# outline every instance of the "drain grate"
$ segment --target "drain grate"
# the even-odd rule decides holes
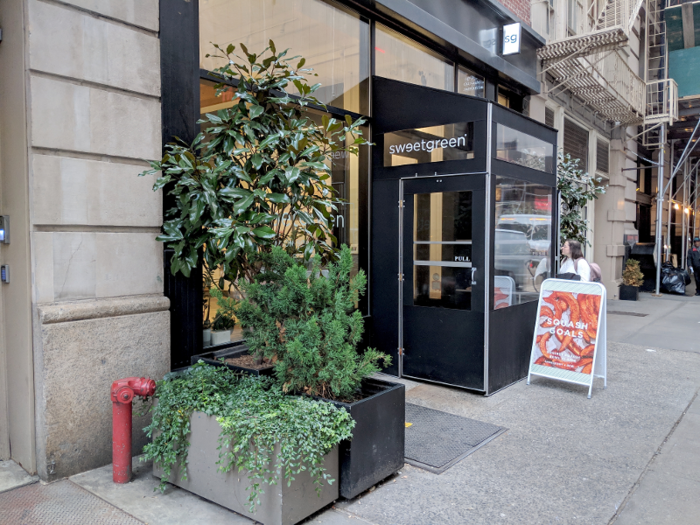
[[[37,483],[32,485],[16,489],[0,494],[0,523],[5,524],[30,525],[53,525],[57,524],[74,525],[88,524],[95,525],[143,525],[141,522],[69,481],[65,480],[45,485]]]
[[[626,316],[645,317],[649,315],[647,314],[634,312],[614,311],[607,311],[608,315],[622,315]]]
[[[410,464],[434,473],[440,474],[505,431],[505,428],[436,410],[412,404],[406,402],[405,461]]]

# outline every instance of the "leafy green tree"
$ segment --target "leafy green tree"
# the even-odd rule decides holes
[[[588,220],[583,218],[582,211],[589,200],[598,199],[598,195],[604,193],[606,188],[600,177],[591,176],[579,167],[580,160],[560,152],[558,156],[557,183],[561,201],[561,211],[559,219],[560,236],[562,240],[571,239],[579,241],[583,245],[589,244],[585,235],[588,229]]]
[[[305,76],[311,70],[303,68],[306,59],[301,58],[293,68],[286,51],[278,52],[272,40],[260,54],[253,54],[241,43],[244,58],[234,54],[235,46],[229,45],[226,49],[213,45],[226,64],[213,72],[222,82],[217,85],[217,93],[233,91],[233,106],[207,115],[199,121],[203,130],[190,146],[180,141],[167,145],[164,157],[141,175],[160,172],[153,190],[164,188],[174,199],[175,206],[167,211],[162,234],[157,238],[175,251],[171,259],[171,273],[182,272],[186,277],[195,268],[202,248],[205,266],[209,269],[221,268],[226,279],[235,284],[240,277],[251,282],[260,270],[259,254],[270,253],[274,246],[283,248],[288,254],[301,256],[308,261],[315,253],[326,263],[334,258],[336,240],[332,232],[338,200],[330,183],[330,157],[335,151],[357,154],[359,145],[367,144],[360,129],[364,121],[347,118],[342,122],[323,114],[320,124],[309,118],[307,108],[310,104],[325,107],[313,95],[321,84],[309,85]],[[292,96],[287,92],[293,85],[299,95]]]
[[[349,400],[353,398],[360,386],[362,379],[381,369],[379,363],[390,364],[390,357],[372,348],[359,355],[356,348],[362,337],[365,322],[355,306],[366,285],[366,276],[361,269],[351,281],[352,258],[350,249],[343,245],[338,261],[321,270],[320,256],[315,257],[310,271],[279,247],[275,247],[270,255],[265,258],[264,271],[257,276],[255,282],[244,284],[245,297],[238,308],[237,315],[252,353],[270,359],[275,365],[276,380],[286,392],[303,393],[333,399]]]

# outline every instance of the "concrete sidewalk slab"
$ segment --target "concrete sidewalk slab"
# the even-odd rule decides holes
[[[13,461],[10,460],[6,461],[0,461],[0,493],[17,488],[38,482],[38,476],[33,476],[27,473],[23,468]]]
[[[650,462],[644,475],[613,523],[617,525],[634,525],[645,524],[656,525],[697,524],[700,519],[700,402],[696,396],[694,401],[657,455]]]
[[[608,340],[646,346],[650,348],[661,348],[690,351],[700,353],[700,342],[697,335],[700,331],[700,297],[689,297],[665,295],[659,298],[646,294],[640,294],[640,301],[608,301]],[[644,318],[627,315],[621,315],[614,312],[647,314]]]
[[[196,525],[200,524],[215,525],[250,525],[253,521],[170,484],[164,493],[156,489],[160,480],[152,476],[152,464],[140,462],[138,458],[134,458],[132,465],[134,477],[129,484],[115,484],[112,479],[112,469],[111,465],[73,476],[69,479],[79,486],[149,525]]]

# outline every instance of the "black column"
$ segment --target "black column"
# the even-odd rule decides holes
[[[177,137],[191,144],[198,131],[197,121],[199,117],[199,65],[198,2],[190,0],[160,0],[161,91],[162,111],[162,137],[164,145]],[[172,275],[170,271],[171,249],[164,252],[165,278],[164,288],[165,294],[171,301],[171,365],[172,369],[189,365],[191,356],[201,352],[202,344],[202,276],[201,265],[187,279],[182,274]],[[164,212],[173,206],[173,199],[167,195],[166,186],[163,199]]]

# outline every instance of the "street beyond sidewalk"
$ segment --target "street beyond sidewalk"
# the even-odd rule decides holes
[[[525,524],[697,524],[700,511],[700,401],[696,401],[700,380],[700,299],[665,296],[657,299],[643,293],[639,302],[610,301],[608,308],[608,388],[603,391],[602,380],[596,380],[592,399],[587,399],[585,388],[538,378],[529,386],[522,381],[488,398],[456,389],[407,381],[406,401],[505,427],[509,430],[439,476],[407,465],[398,474],[352,501],[342,501],[306,521],[328,525],[367,523],[379,525],[472,524],[520,523]],[[81,488],[129,515],[122,518],[150,524],[250,524],[249,520],[172,486],[163,494],[152,491],[158,482],[150,475],[150,466],[135,463],[136,480],[126,485],[112,484],[110,465],[60,482]]]

